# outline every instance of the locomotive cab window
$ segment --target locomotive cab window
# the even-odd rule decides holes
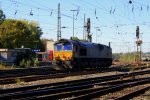
[[[86,56],[87,54],[87,49],[83,48],[80,48],[80,56]]]
[[[60,44],[56,44],[55,46],[55,50],[58,51],[62,51],[62,45]]]

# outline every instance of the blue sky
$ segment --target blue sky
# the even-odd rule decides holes
[[[74,14],[75,16],[74,24],[75,26],[75,36],[76,36],[82,39],[83,37],[83,33],[84,13],[86,17],[91,19],[91,34],[93,34],[93,42],[101,43],[104,44],[108,45],[108,42],[111,42],[111,44],[113,52],[129,52],[134,51],[136,50],[136,46],[135,44],[136,38],[135,34],[136,26],[140,26],[141,39],[143,40],[142,50],[145,52],[150,51],[150,39],[149,41],[150,33],[150,0],[131,0],[132,3],[129,3],[130,0],[0,0],[0,7],[4,12],[7,18],[18,19],[25,19],[29,21],[34,21],[38,22],[44,33],[41,38],[46,38],[56,40],[57,38],[57,9],[58,3],[60,3],[61,13],[61,26],[63,27],[67,27],[62,29],[62,38],[67,38],[69,39],[72,35],[73,34],[72,29],[73,25],[73,14],[74,13],[69,10],[78,10],[78,16],[76,11]],[[96,27],[97,27],[101,30],[100,31],[96,31]],[[30,15],[31,12],[34,15]]]

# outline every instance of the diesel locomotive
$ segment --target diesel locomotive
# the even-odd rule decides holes
[[[54,62],[53,60],[53,65],[55,65],[55,69],[59,69],[64,70],[62,69],[69,70],[75,69],[92,68],[106,68],[110,66],[111,66],[112,62],[112,51],[110,46],[88,42],[79,41],[68,39],[60,39],[60,40],[54,43],[54,51],[53,56]]]

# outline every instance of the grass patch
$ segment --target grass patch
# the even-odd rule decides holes
[[[135,66],[128,66],[120,68],[123,69],[131,71],[135,71],[136,70]]]
[[[120,62],[129,63],[135,62],[136,56],[137,55],[130,53],[132,54],[128,53],[130,54],[124,54],[120,55],[119,60]]]
[[[16,81],[15,82],[20,85],[22,85],[26,82],[25,81],[18,78],[14,80]]]
[[[15,65],[9,66],[2,64],[0,64],[0,70],[10,69],[14,69],[18,67]]]
[[[128,66],[128,70],[131,71],[135,71],[137,69],[133,66]]]
[[[0,69],[6,69],[6,66],[5,66],[1,64],[0,65]]]

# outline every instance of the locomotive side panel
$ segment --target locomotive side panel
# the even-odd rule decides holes
[[[105,66],[107,67],[111,65],[111,54],[110,50],[111,51],[110,47],[109,47],[102,45],[100,46],[102,47],[96,46],[95,44],[92,46],[78,46],[78,56],[77,53],[75,57],[74,55],[74,59],[75,65],[76,63],[79,67],[83,66],[81,67],[94,67],[92,68],[97,67],[105,67]]]
[[[90,58],[111,58],[111,51],[110,47],[103,46],[102,48],[97,47],[95,46],[96,47],[87,48],[88,53],[87,57]]]

